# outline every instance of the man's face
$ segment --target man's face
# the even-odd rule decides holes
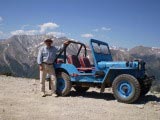
[[[47,47],[51,47],[52,43],[51,41],[46,41],[45,43]]]

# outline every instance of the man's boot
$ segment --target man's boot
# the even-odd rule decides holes
[[[41,92],[41,96],[43,97],[47,97],[46,96],[45,92]]]

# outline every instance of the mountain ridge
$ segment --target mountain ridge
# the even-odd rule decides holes
[[[38,76],[38,66],[36,62],[36,58],[37,56],[38,50],[43,44],[43,40],[47,38],[49,38],[53,39],[55,45],[57,46],[61,46],[65,40],[72,40],[70,39],[65,37],[61,38],[57,38],[51,35],[16,35],[2,41],[0,41],[0,52],[1,50],[0,56],[1,54],[0,61],[0,74],[9,73],[11,73],[16,76],[21,77],[26,77],[37,78]],[[157,79],[160,79],[160,48],[153,47],[137,46],[131,49],[124,48],[113,46],[111,46],[111,52],[115,61],[132,61],[136,59],[140,59],[144,60],[148,64],[146,64],[149,74],[157,74],[155,75]],[[70,50],[68,51],[72,52],[76,51],[76,46],[71,46]]]

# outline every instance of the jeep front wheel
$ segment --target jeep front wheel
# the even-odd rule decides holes
[[[118,76],[114,79],[112,86],[114,96],[119,102],[128,103],[132,103],[134,102],[139,98],[141,90],[140,89],[140,85],[137,79],[133,76],[127,74],[123,74]]]
[[[57,74],[57,78],[56,89],[57,87],[56,93],[61,96],[66,96],[70,93],[71,87],[71,83],[70,78],[68,74],[64,72],[61,72]]]

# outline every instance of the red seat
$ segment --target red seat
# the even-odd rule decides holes
[[[73,66],[77,66],[75,67],[80,71],[91,71],[92,69],[92,67],[85,67],[84,63],[83,65],[81,65],[79,60],[77,56],[75,55],[70,55],[67,57],[68,63],[75,65]]]
[[[79,56],[79,60],[82,67],[89,67],[87,68],[92,67],[88,58],[86,57],[81,56],[80,58]]]
[[[68,55],[67,59],[68,61],[68,63],[73,64],[75,66],[77,67],[75,68],[80,68],[81,66],[81,65],[77,56],[75,55]]]
[[[91,66],[93,65],[91,65],[89,59],[86,57],[81,56],[79,59],[81,66],[85,68],[90,68],[92,70],[96,68]]]

